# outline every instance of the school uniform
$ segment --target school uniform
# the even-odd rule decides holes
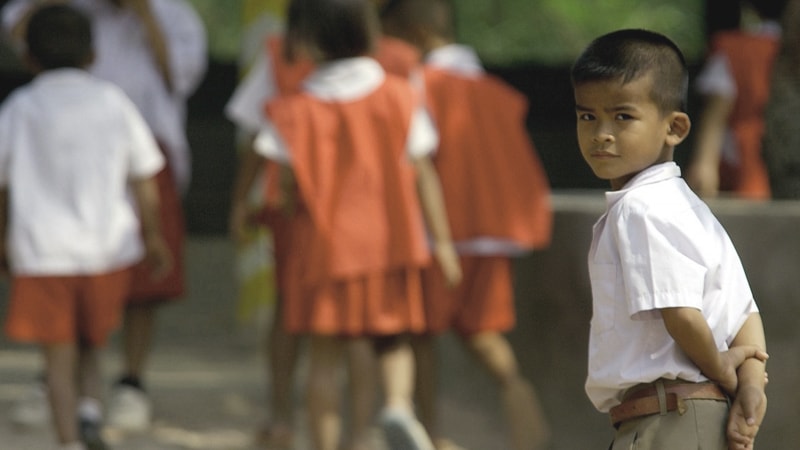
[[[433,160],[440,178],[453,239],[461,257],[464,276],[462,283],[454,289],[448,288],[438,266],[428,268],[425,279],[426,312],[429,332],[438,333],[453,328],[459,332],[471,334],[483,331],[508,331],[515,323],[511,257],[546,245],[550,242],[552,222],[549,182],[525,127],[528,104],[524,96],[500,80],[486,73],[473,49],[464,45],[452,44],[434,50],[426,57],[424,73],[424,95],[435,124],[441,135],[441,141]]]
[[[739,257],[728,235],[707,206],[691,190],[680,176],[680,169],[674,162],[668,162],[648,168],[629,181],[621,190],[606,193],[607,209],[594,226],[588,261],[593,301],[589,346],[588,374],[585,386],[588,397],[599,411],[614,413],[617,406],[625,403],[633,390],[660,380],[670,383],[701,384],[709,381],[689,359],[665,329],[659,310],[663,308],[682,307],[698,309],[707,321],[719,350],[726,351],[749,315],[758,311]],[[717,442],[724,442],[724,422],[727,416],[727,403],[717,387],[697,385],[709,389],[716,389],[715,400],[696,400],[692,410],[711,409],[704,423],[694,423],[690,417],[680,420],[680,411],[669,411],[655,419],[647,415],[635,416],[616,424],[619,428],[614,449],[621,442],[632,439],[650,421],[661,420],[656,427],[665,427],[664,435],[677,435],[685,442],[714,435]],[[671,434],[667,427],[683,427],[688,422],[688,430]]]
[[[248,134],[255,134],[267,123],[265,119],[264,104],[277,97],[297,93],[302,90],[302,83],[314,70],[314,63],[306,58],[299,57],[293,61],[288,61],[285,57],[283,36],[279,35],[269,35],[264,40],[264,50],[256,59],[252,67],[227,104],[225,110],[228,117]],[[291,242],[292,219],[282,207],[279,164],[268,160],[265,170],[263,197],[265,201],[265,207],[260,216],[265,225],[271,229],[273,236],[274,254],[279,291],[287,282],[286,275],[297,271],[286,271],[283,267],[293,264],[287,261],[292,257]],[[420,59],[419,52],[413,47],[397,39],[384,36],[379,39],[375,58],[387,72],[408,77],[415,68],[419,67]]]
[[[729,128],[720,161],[720,191],[731,191],[738,196],[755,199],[766,199],[770,197],[769,177],[761,151],[761,142],[764,131],[764,112],[769,97],[772,69],[780,44],[780,26],[768,21],[758,32],[738,30],[720,33],[713,37],[710,47],[711,55],[706,66],[698,77],[697,88],[699,93],[705,95],[717,95],[735,100],[729,120]]]
[[[76,341],[78,332],[91,343],[100,345],[117,325],[130,275],[121,273],[142,259],[144,252],[139,233],[139,223],[128,185],[132,179],[153,177],[164,167],[164,159],[145,123],[135,107],[119,88],[77,69],[60,69],[41,73],[32,83],[15,91],[0,109],[0,184],[9,191],[7,250],[13,277],[10,309],[6,325],[7,334],[14,339],[53,342]],[[40,285],[55,287],[49,295]],[[68,309],[84,303],[88,308]]]
[[[183,252],[185,229],[181,197],[188,189],[190,181],[191,157],[186,131],[186,101],[198,86],[204,76],[207,63],[206,35],[202,22],[191,5],[182,0],[150,0],[150,6],[164,34],[170,61],[171,86],[167,86],[155,63],[141,22],[136,13],[126,8],[120,8],[106,0],[70,0],[69,4],[84,12],[91,19],[96,58],[89,71],[96,76],[117,84],[134,103],[155,136],[167,160],[167,168],[158,174],[157,181],[160,197],[160,215],[162,231],[173,256],[173,267],[166,276],[158,280],[153,280],[145,263],[135,269],[133,288],[129,301],[136,303],[178,298],[185,292]],[[3,9],[3,23],[8,30],[21,19],[35,1],[31,0],[13,0]]]
[[[437,145],[437,135],[423,109],[417,106],[413,89],[406,80],[387,74],[373,58],[361,57],[332,62],[320,67],[303,82],[303,93],[270,101],[267,107],[268,126],[256,137],[255,148],[262,156],[291,166],[298,188],[298,207],[292,231],[292,252],[297,274],[286,277],[294,282],[285,291],[284,325],[289,332],[334,335],[386,335],[421,330],[424,326],[419,271],[429,260],[423,219],[417,196],[412,159],[428,155]]]

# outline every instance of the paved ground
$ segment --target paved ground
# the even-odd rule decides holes
[[[159,326],[159,341],[152,361],[148,383],[155,402],[156,422],[150,432],[127,436],[111,433],[109,437],[115,450],[163,450],[196,449],[232,450],[253,448],[252,435],[266,415],[264,385],[266,376],[255,327],[242,327],[234,321],[235,297],[232,276],[233,258],[227,242],[220,238],[192,238],[189,244],[188,255],[190,279],[190,293],[185,300],[164,309]],[[447,351],[448,370],[462,375],[446,380],[444,390],[448,396],[443,403],[443,427],[461,443],[472,449],[504,450],[501,416],[490,383],[479,375],[468,375],[479,369],[458,352]],[[9,408],[25,391],[40,366],[39,356],[34,348],[15,345],[0,338],[0,450],[46,450],[52,447],[53,438],[50,429],[22,430],[13,427],[8,418]],[[118,366],[118,347],[115,343],[108,348],[104,371],[111,381]],[[310,448],[305,432],[300,434],[296,448],[302,450]],[[298,423],[304,428],[303,411],[298,411]],[[381,450],[380,436],[376,429],[376,450]],[[5,296],[1,296],[0,311],[5,309]],[[299,378],[297,396],[301,399]]]

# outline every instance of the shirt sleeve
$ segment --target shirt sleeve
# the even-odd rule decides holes
[[[148,178],[155,175],[165,167],[166,161],[150,129],[133,103],[123,95],[120,100],[121,108],[127,127],[129,142],[130,169],[129,178],[134,179]]]
[[[711,55],[698,76],[695,85],[697,92],[703,95],[715,95],[734,100],[737,95],[737,87],[731,71],[727,56],[721,53],[716,53]]]
[[[168,45],[173,88],[177,94],[183,97],[189,97],[197,88],[202,80],[207,68],[207,38],[204,24],[189,2],[181,1],[158,2],[156,12]]]
[[[291,165],[291,160],[290,153],[288,148],[284,141],[271,121],[265,119],[264,125],[257,135],[253,145],[256,153],[267,159],[286,165]]]
[[[411,159],[418,159],[433,154],[438,146],[439,142],[439,136],[437,131],[429,114],[425,108],[419,107],[414,112],[412,116],[406,148],[407,153]]]
[[[257,58],[253,66],[242,81],[236,88],[231,98],[225,106],[226,117],[238,127],[246,131],[254,134],[266,124],[264,105],[275,96],[276,89],[270,61],[262,52]]]
[[[673,214],[667,219],[643,210],[630,209],[621,214],[614,223],[613,230],[619,251],[625,298],[627,302],[629,315],[635,320],[649,318],[660,309],[671,307],[687,307],[703,310],[704,281],[707,270],[705,266],[699,262],[701,250],[697,247],[705,232],[687,220],[682,220],[681,214]]]

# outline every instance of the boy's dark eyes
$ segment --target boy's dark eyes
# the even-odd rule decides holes
[[[583,113],[579,112],[578,115],[578,119],[582,121],[587,121],[594,120],[595,116],[589,113]]]
[[[629,120],[634,119],[632,118],[634,117],[629,114],[623,113],[619,113],[615,115],[615,120],[623,120],[621,121]]]

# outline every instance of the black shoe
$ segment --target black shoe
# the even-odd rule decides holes
[[[85,420],[81,420],[79,426],[81,439],[87,448],[87,450],[110,450],[103,440],[102,437],[102,425],[100,422]]]

